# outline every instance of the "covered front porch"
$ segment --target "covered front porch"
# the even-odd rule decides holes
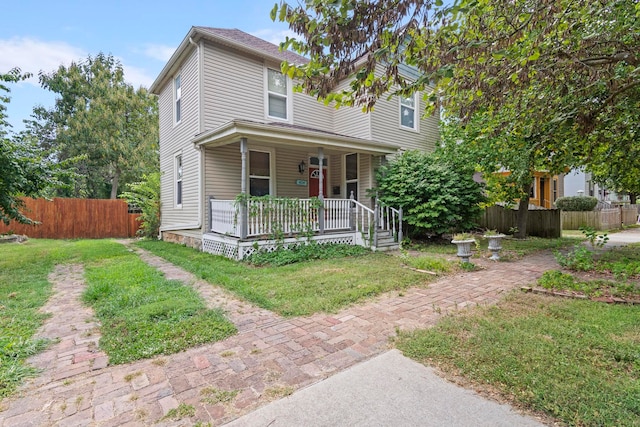
[[[236,259],[242,259],[259,250],[273,251],[279,248],[308,243],[312,241],[319,243],[334,243],[358,245],[377,250],[397,249],[402,241],[402,210],[384,205],[376,200],[373,210],[352,198],[346,199],[325,199],[320,197],[312,199],[264,198],[239,198],[235,200],[210,200],[210,218],[211,230],[203,236],[203,251]]]
[[[381,204],[368,196],[367,189],[373,187],[374,168],[386,154],[395,152],[397,147],[364,139],[349,137],[311,129],[236,120],[216,130],[197,137],[194,142],[204,153],[204,171],[206,218],[202,242],[203,251],[241,259],[258,250],[271,250],[312,241],[361,245],[377,250],[397,247],[402,238],[402,211]]]

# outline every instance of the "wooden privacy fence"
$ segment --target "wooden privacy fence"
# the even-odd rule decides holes
[[[527,230],[527,235],[548,238],[556,238],[561,236],[561,219],[559,210],[549,210],[537,209],[528,211]],[[502,233],[511,233],[511,230],[517,226],[517,210],[507,209],[496,205],[485,209],[479,221],[481,227],[492,230],[496,230]]]
[[[40,222],[36,225],[25,225],[12,221],[8,226],[0,221],[0,233],[8,233],[23,234],[33,238],[71,239],[76,238],[111,238],[134,237],[140,225],[140,221],[135,220],[140,214],[128,214],[128,203],[122,200],[84,199],[56,198],[52,200],[24,198],[25,206],[23,213],[32,220]]]
[[[616,208],[582,212],[569,212],[563,211],[561,215],[562,219],[562,228],[565,230],[575,230],[581,227],[591,227],[597,230],[603,231],[621,228],[623,224],[627,225],[636,223],[638,219],[638,209],[637,205],[629,205]]]

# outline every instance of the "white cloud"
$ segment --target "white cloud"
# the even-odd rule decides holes
[[[26,81],[38,87],[38,73],[42,71],[50,73],[56,70],[61,65],[67,66],[72,62],[85,60],[90,53],[81,48],[59,41],[45,41],[27,37],[16,37],[6,40],[0,39],[0,73],[4,73],[15,67],[19,67],[24,72],[29,72],[34,75]],[[125,80],[136,87],[141,85],[148,87],[154,80],[147,71],[141,68],[125,64],[121,58],[115,57],[122,62],[125,74]]]
[[[70,45],[64,42],[52,41],[43,41],[26,37],[16,37],[6,40],[0,40],[0,72],[6,72],[15,67],[19,67],[24,72],[30,72],[35,76],[27,81],[38,86],[37,78],[38,72],[43,71],[48,73],[55,70],[61,65],[67,65],[73,61],[77,61],[87,56],[87,53],[81,49]]]
[[[133,66],[128,66],[125,64],[123,64],[125,81],[131,84],[136,88],[143,86],[147,88],[153,83],[154,77],[148,75],[147,71],[141,68]]]
[[[143,53],[147,56],[151,58],[166,62],[168,61],[176,49],[176,47],[172,46],[153,44],[149,44],[144,48]]]
[[[251,32],[251,34],[262,39],[270,42],[274,44],[278,45],[282,42],[284,42],[287,36],[290,38],[296,38],[297,34],[290,30],[281,30],[264,29]]]

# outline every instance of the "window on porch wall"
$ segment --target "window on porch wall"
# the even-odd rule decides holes
[[[270,153],[257,151],[249,151],[249,176],[250,180],[249,187],[249,192],[251,196],[264,196],[270,194],[271,175],[270,166]]]
[[[347,193],[345,197],[350,198],[352,191],[356,200],[358,199],[358,157],[357,153],[345,155],[345,177],[346,189]]]

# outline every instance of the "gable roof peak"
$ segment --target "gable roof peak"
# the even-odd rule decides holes
[[[308,59],[291,51],[281,51],[279,46],[263,39],[235,28],[221,28],[201,26],[195,26],[194,29],[205,36],[212,36],[216,39],[222,39],[228,44],[238,48],[255,52],[265,57],[274,58],[281,61],[286,61],[296,64],[303,64],[308,62]]]

